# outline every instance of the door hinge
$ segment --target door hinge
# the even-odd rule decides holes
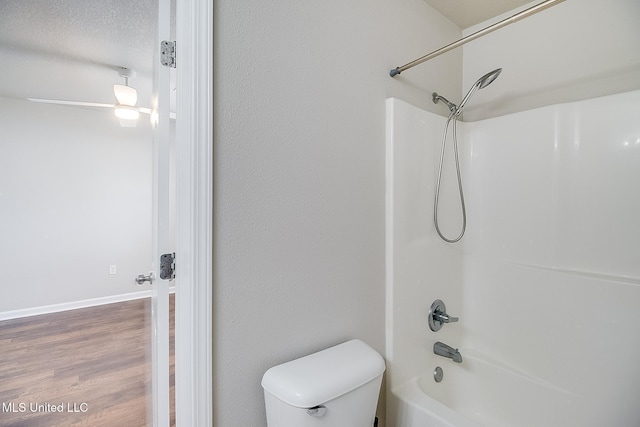
[[[160,260],[160,278],[164,280],[171,280],[175,279],[175,251],[174,253],[166,254],[161,255]]]
[[[172,68],[176,68],[176,41],[161,41],[160,55],[161,53],[160,60],[162,65],[167,66]]]

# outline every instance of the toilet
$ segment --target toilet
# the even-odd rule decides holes
[[[355,339],[271,368],[263,376],[262,383],[265,399],[268,427],[370,427],[374,425],[375,415],[385,364],[381,355],[362,341]]]

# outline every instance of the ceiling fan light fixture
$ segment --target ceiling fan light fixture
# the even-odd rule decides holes
[[[127,106],[135,106],[137,99],[137,91],[133,88],[126,85],[122,85],[114,84],[114,92],[115,96],[118,101],[118,103]]]
[[[136,108],[126,105],[117,105],[115,108],[115,114],[117,118],[128,120],[137,120],[139,117],[139,112]]]
[[[137,127],[137,120],[131,120],[123,119],[119,119],[120,127],[125,128],[133,128]]]

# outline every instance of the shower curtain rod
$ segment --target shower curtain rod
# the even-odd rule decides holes
[[[539,12],[566,0],[547,0],[513,15],[512,16],[487,27],[454,42],[406,64],[390,70],[389,75],[393,77],[408,69],[465,44],[469,42],[510,24]]]

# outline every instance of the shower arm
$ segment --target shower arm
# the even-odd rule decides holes
[[[389,75],[393,77],[408,69],[427,61],[456,48],[476,39],[510,24],[544,10],[566,0],[547,0],[513,15],[512,16],[480,30],[472,34],[434,51],[422,57],[394,69],[390,70]]]

